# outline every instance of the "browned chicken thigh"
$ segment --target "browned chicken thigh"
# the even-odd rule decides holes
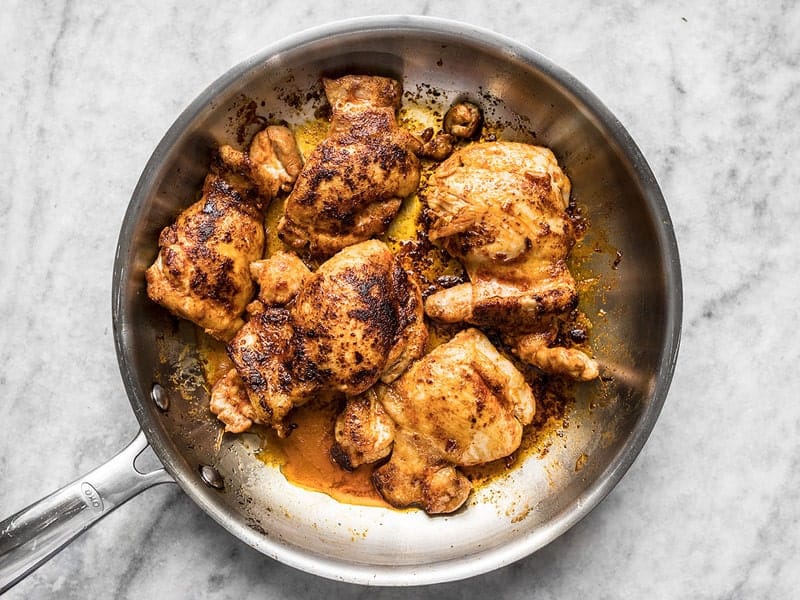
[[[452,512],[464,503],[471,489],[469,482],[455,467],[481,464],[507,456],[519,447],[524,426],[532,421],[535,409],[534,396],[523,376],[508,359],[504,358],[477,328],[463,331],[416,362],[392,384],[376,386],[365,395],[350,399],[336,426],[336,443],[332,455],[341,464],[349,468],[380,459],[391,453],[390,460],[374,472],[373,481],[385,499],[396,507],[419,506],[430,513]]]
[[[226,424],[225,431],[239,433],[248,430],[252,425],[257,416],[250,402],[249,397],[242,381],[235,369],[231,369],[212,387],[210,401],[210,409],[213,414],[217,415],[218,419]]]
[[[229,340],[244,323],[240,316],[253,294],[254,289],[249,273],[249,263],[261,257],[264,246],[264,232],[261,200],[259,196],[240,191],[224,178],[215,174],[209,174],[204,184],[202,198],[183,212],[174,224],[164,229],[159,238],[160,251],[156,260],[146,273],[148,296],[178,316],[189,320],[204,328],[207,333],[221,340]]]
[[[415,152],[422,146],[418,140],[397,125],[395,115],[400,104],[402,89],[399,82],[385,77],[349,75],[335,80],[324,79],[324,88],[332,110],[331,127],[328,137],[320,143],[310,155],[287,201],[284,215],[278,226],[279,235],[289,245],[298,251],[307,249],[313,256],[326,257],[345,247],[383,233],[400,207],[402,199],[416,190],[420,176],[420,166]]]
[[[250,263],[262,257],[265,239],[262,208],[282,186],[289,184],[296,175],[295,162],[300,160],[292,133],[284,127],[270,127],[271,136],[280,141],[281,151],[267,150],[271,137],[265,132],[256,135],[248,153],[239,153],[225,146],[219,151],[222,162],[206,178],[201,199],[182,212],[174,223],[162,231],[159,238],[160,251],[154,263],[146,272],[148,296],[178,316],[189,320],[204,328],[207,333],[221,340],[228,341],[244,323],[241,316],[248,302],[252,299],[254,288],[249,271]],[[250,170],[261,174],[255,180]],[[249,165],[246,173],[242,170],[245,164]]]
[[[248,151],[242,152],[227,145],[221,146],[219,150],[220,157],[225,164],[254,182],[264,198],[270,199],[277,195],[279,191],[290,191],[302,168],[303,164],[294,136],[288,128],[281,126],[268,126],[254,136]]]
[[[391,381],[403,371],[408,363],[422,354],[427,336],[419,289],[407,276],[384,243],[372,240],[346,248],[324,263],[314,273],[306,272],[284,253],[258,263],[257,271],[263,288],[248,310],[254,313],[228,346],[228,352],[247,392],[254,414],[252,420],[273,426],[282,436],[288,431],[285,419],[291,409],[308,401],[316,393],[331,391],[360,395],[378,381]],[[235,414],[238,401],[233,396],[226,402],[218,399],[219,415],[231,431],[241,431],[243,413]],[[285,279],[293,282],[289,291],[282,288],[281,302],[295,294],[286,305],[264,303],[277,296],[275,289],[265,289],[272,285],[282,286]],[[287,277],[266,277],[273,270],[278,270]]]
[[[439,166],[429,181],[425,199],[433,218],[429,233],[430,238],[463,262],[470,281],[433,294],[426,299],[425,310],[430,317],[447,322],[464,322],[492,327],[509,334],[519,356],[546,371],[569,375],[578,379],[592,379],[598,375],[597,363],[577,349],[550,349],[552,316],[571,311],[577,304],[576,284],[565,262],[575,240],[573,228],[566,212],[571,184],[549,149],[521,143],[495,142],[473,144],[458,151]]]
[[[311,273],[299,257],[289,252],[277,252],[268,259],[256,261],[250,264],[250,273],[253,279],[259,285],[258,301],[265,305],[281,305],[286,304],[298,293],[306,279]],[[256,312],[260,309],[256,306],[251,312]]]
[[[375,462],[389,455],[392,450],[396,431],[395,423],[383,407],[380,398],[383,393],[381,386],[374,386],[361,395],[348,399],[345,408],[337,418],[334,429],[334,434],[336,442],[331,450],[331,456],[339,465],[347,470],[355,469],[361,465]]]

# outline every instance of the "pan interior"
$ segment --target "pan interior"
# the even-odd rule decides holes
[[[188,108],[165,137],[142,175],[125,219],[115,269],[114,325],[121,367],[132,404],[153,448],[185,491],[215,519],[260,551],[294,566],[332,578],[367,583],[406,584],[451,580],[492,569],[526,555],[555,538],[595,506],[620,478],[644,443],[664,400],[677,350],[681,298],[677,253],[663,199],[641,155],[619,124],[582,86],[541,57],[506,40],[472,28],[433,20],[377,19],[302,35],[252,58],[218,80]],[[520,467],[473,495],[466,508],[453,515],[431,518],[420,512],[341,504],[323,494],[298,488],[253,456],[259,442],[252,436],[225,436],[218,449],[218,428],[207,409],[207,395],[190,325],[178,322],[146,298],[144,272],[156,255],[158,232],[197,197],[213,148],[222,143],[238,144],[236,125],[253,101],[259,114],[296,124],[313,117],[306,93],[319,89],[320,76],[359,72],[395,76],[411,94],[434,89],[443,108],[464,96],[484,106],[488,118],[509,124],[505,137],[551,146],[572,182],[574,195],[591,225],[584,243],[619,249],[624,259],[616,266],[607,252],[590,253],[581,269],[601,280],[596,292],[583,296],[581,307],[594,321],[591,345],[610,377],[581,386],[567,417],[570,426],[555,433],[546,456],[532,456]],[[225,478],[223,492],[201,484],[199,465],[213,464]],[[154,381],[168,389],[171,401],[168,411],[159,411],[149,398]]]

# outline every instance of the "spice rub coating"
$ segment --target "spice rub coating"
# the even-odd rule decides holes
[[[599,370],[593,359],[576,349],[550,350],[556,316],[572,311],[578,304],[577,285],[566,263],[575,241],[575,233],[567,213],[571,184],[549,149],[517,142],[485,142],[466,146],[442,163],[431,176],[425,197],[432,219],[428,237],[462,262],[470,281],[432,294],[426,300],[425,309],[428,317],[450,323],[465,322],[502,331],[519,357],[546,371],[586,380],[597,377]]]
[[[327,257],[346,247],[383,233],[399,209],[403,198],[416,191],[420,178],[420,164],[415,152],[419,151],[422,143],[396,124],[396,112],[400,104],[402,88],[399,82],[385,77],[349,75],[338,79],[323,79],[323,85],[332,110],[330,134],[311,153],[287,201],[284,214],[278,225],[278,232],[283,241],[296,250],[305,251],[316,257]]]
[[[317,271],[304,277],[295,297],[286,305],[265,305],[260,301],[251,303],[252,316],[228,346],[228,353],[244,383],[258,422],[270,424],[283,434],[287,432],[285,419],[292,408],[306,402],[316,393],[331,391],[352,395],[362,394],[378,381],[391,381],[404,371],[407,365],[422,354],[427,336],[419,289],[407,276],[385,244],[374,239],[346,248],[321,265]],[[281,265],[286,263],[285,257],[280,257]]]

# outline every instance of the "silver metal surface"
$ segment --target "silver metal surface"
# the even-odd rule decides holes
[[[161,468],[145,473],[138,471],[135,466],[136,459],[147,447],[147,440],[141,431],[129,445],[109,461],[68,485],[0,522],[0,593],[4,592],[60,550],[67,544],[100,519],[137,494],[155,485],[173,481],[169,474]]]
[[[224,479],[217,469],[207,465],[200,465],[200,476],[202,481],[207,485],[213,488],[220,490],[224,489]]]
[[[291,566],[332,579],[368,584],[415,585],[466,578],[506,565],[537,550],[563,533],[595,507],[618,482],[638,454],[657,419],[669,387],[679,345],[682,296],[678,251],[664,199],[647,163],[624,128],[591,92],[547,59],[509,39],[469,25],[421,17],[369,17],[313,29],[277,43],[230,70],[205,90],[178,118],[153,153],[134,192],[120,234],[113,280],[113,322],[120,369],[131,404],[151,447],[180,486],[211,517],[254,548]],[[590,253],[580,268],[603,281],[603,293],[583,295],[581,307],[594,321],[591,344],[604,369],[604,380],[582,385],[567,418],[571,425],[553,436],[545,456],[532,456],[506,476],[474,494],[463,511],[433,519],[420,512],[347,505],[289,484],[276,468],[265,465],[255,455],[259,441],[252,435],[218,438],[219,429],[210,414],[192,327],[176,320],[146,298],[144,272],[156,255],[158,232],[197,197],[213,149],[222,143],[237,144],[235,124],[250,101],[261,115],[295,124],[312,117],[313,103],[295,101],[319,93],[319,77],[355,71],[396,76],[409,94],[445,109],[454,99],[470,99],[484,108],[487,120],[507,124],[503,137],[551,146],[573,183],[574,196],[592,225],[582,243],[610,245],[624,254],[618,269],[605,253]],[[223,491],[209,487],[200,473],[202,465],[211,465],[226,483]],[[151,398],[153,381],[162,386],[171,400],[166,413]]]
[[[151,397],[153,401],[160,410],[164,411],[168,410],[169,406],[169,396],[164,387],[157,383],[153,385],[151,392]]]

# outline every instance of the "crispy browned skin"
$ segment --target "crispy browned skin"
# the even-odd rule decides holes
[[[375,471],[373,481],[386,500],[398,507],[419,506],[430,513],[452,512],[463,504],[471,488],[469,482],[455,467],[481,464],[507,456],[517,449],[521,441],[523,426],[531,422],[535,409],[535,402],[531,389],[511,362],[500,354],[486,337],[475,328],[458,333],[450,342],[439,346],[413,365],[399,378],[389,385],[378,385],[367,399],[350,399],[344,414],[346,419],[350,410],[363,410],[351,404],[378,401],[395,424],[394,444],[390,460]],[[339,452],[366,462],[370,454],[361,452],[363,446],[385,450],[386,435],[378,435],[387,429],[381,422],[377,432],[373,429],[378,419],[363,418],[350,424],[341,436],[337,422],[336,438]],[[383,446],[371,443],[382,440]]]
[[[220,150],[220,162],[206,178],[201,199],[182,212],[174,223],[162,231],[159,240],[160,251],[154,263],[146,272],[148,296],[178,316],[192,321],[220,340],[228,341],[243,324],[241,316],[254,291],[249,270],[250,263],[261,258],[264,248],[263,206],[284,186],[290,185],[299,171],[299,155],[293,135],[286,127],[269,127],[256,135],[248,151],[243,153],[224,145]]]
[[[555,346],[551,346],[554,331],[552,330],[539,333],[533,333],[513,338],[514,353],[523,360],[540,368],[546,372],[567,376],[580,381],[588,381],[599,377],[599,367],[597,362],[578,349]]]
[[[204,328],[207,333],[221,340],[229,340],[243,323],[241,314],[253,295],[254,288],[249,273],[249,263],[261,257],[264,246],[264,231],[260,197],[236,188],[224,178],[212,173],[206,178],[201,199],[181,213],[175,223],[164,229],[159,238],[160,250],[155,262],[146,272],[148,296],[178,316],[189,320]]]
[[[391,458],[388,462],[374,471],[372,477],[373,484],[390,504],[399,508],[418,506],[430,514],[444,514],[453,512],[463,505],[471,491],[471,485],[468,479],[451,463],[443,459],[437,449],[431,446],[429,439],[407,429],[400,429],[395,438]]]
[[[465,139],[473,137],[478,131],[482,121],[482,117],[480,109],[477,105],[469,102],[458,102],[451,106],[446,113],[443,122],[443,128],[445,132],[456,137]]]
[[[286,252],[277,252],[268,259],[256,261],[250,264],[250,274],[259,287],[258,300],[267,305],[280,305],[288,303],[300,291],[304,282],[311,272],[296,255]]]
[[[326,257],[349,245],[368,239],[385,231],[400,206],[402,199],[415,191],[419,183],[420,167],[415,152],[420,147],[420,142],[396,124],[395,114],[400,104],[402,89],[398,81],[382,77],[349,75],[335,80],[324,79],[325,91],[332,108],[331,128],[328,137],[319,144],[309,157],[286,203],[285,213],[278,226],[279,236],[296,250],[308,250],[313,256]]]
[[[385,457],[391,452],[395,434],[395,424],[383,407],[378,397],[375,386],[363,394],[350,399],[336,421],[334,432],[337,442],[331,450],[331,455],[338,464],[348,470],[355,468],[363,464],[375,462]]]
[[[433,128],[430,127],[422,131],[420,138],[421,146],[417,154],[422,157],[438,161],[442,161],[451,155],[454,149],[455,139],[453,135],[441,131],[434,135]]]
[[[256,417],[249,400],[247,393],[239,376],[235,369],[232,369],[214,385],[211,392],[210,407],[211,412],[216,415],[219,420],[225,423],[225,432],[240,433],[249,429]]]
[[[384,243],[372,240],[346,248],[321,265],[317,271],[303,278],[301,287],[288,306],[265,306],[261,303],[253,303],[255,313],[229,344],[228,351],[245,385],[258,421],[272,425],[281,433],[286,433],[284,419],[292,408],[306,402],[316,392],[330,390],[356,395],[364,392],[379,380],[390,381],[399,374],[398,369],[422,354],[427,336],[419,289],[406,275]]]
[[[228,167],[237,171],[254,182],[264,198],[271,199],[281,190],[286,191],[290,190],[302,168],[302,159],[294,136],[290,130],[283,126],[269,126],[255,135],[248,150],[244,153],[227,145],[221,146],[219,150],[220,158]]]
[[[304,404],[320,386],[320,374],[305,354],[302,336],[295,330],[289,310],[283,307],[267,307],[253,315],[239,331],[228,346],[228,353],[233,362],[246,390],[255,414],[254,421],[273,425],[282,436],[287,433],[283,419],[295,405]]]
[[[565,262],[575,241],[574,230],[566,212],[571,184],[549,149],[521,143],[496,142],[473,144],[458,151],[440,165],[430,179],[425,199],[434,219],[429,230],[430,239],[439,243],[453,256],[461,260],[469,276],[469,282],[433,294],[426,301],[425,310],[430,317],[447,322],[464,322],[493,327],[511,334],[528,333],[536,335],[524,344],[520,356],[547,371],[571,375],[578,373],[582,380],[598,374],[594,361],[576,349],[568,353],[541,351],[542,330],[547,329],[552,316],[573,310],[578,300],[575,282]],[[586,368],[578,369],[563,362],[573,362],[579,352]]]

